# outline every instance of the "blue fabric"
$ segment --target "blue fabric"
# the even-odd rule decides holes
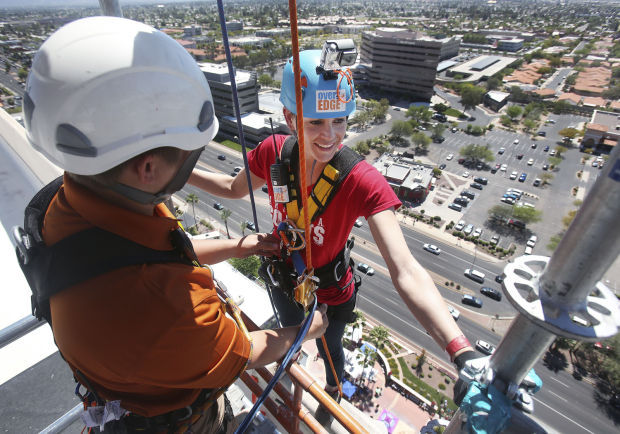
[[[346,379],[342,386],[342,392],[349,400],[356,391],[357,387],[347,380]]]
[[[467,416],[467,426],[468,432],[479,434],[490,434],[499,432],[507,428],[510,422],[511,402],[507,397],[492,385],[486,386],[474,381],[470,385],[467,393],[461,404],[460,408]]]
[[[531,369],[529,373],[527,374],[526,379],[530,381],[531,382],[535,383],[535,385],[534,389],[529,392],[534,393],[535,393],[539,391],[541,388],[543,383],[541,378],[535,373],[534,369]]]

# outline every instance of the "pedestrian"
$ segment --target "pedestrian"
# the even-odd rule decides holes
[[[305,146],[307,195],[311,219],[310,241],[314,270],[320,281],[317,295],[319,302],[328,304],[329,326],[324,336],[335,368],[337,379],[332,373],[322,343],[317,339],[317,345],[325,363],[327,392],[334,397],[338,396],[337,382],[341,382],[344,365],[344,357],[342,341],[345,325],[353,320],[358,286],[350,258],[351,242],[347,240],[356,219],[361,216],[366,218],[375,242],[386,262],[393,283],[408,308],[429,332],[440,347],[447,350],[453,359],[463,353],[474,354],[470,345],[448,312],[447,307],[428,273],[411,254],[402,234],[395,211],[402,204],[388,183],[377,170],[342,144],[347,128],[347,120],[356,108],[354,82],[345,68],[328,70],[321,50],[307,50],[299,53],[303,102],[303,122]],[[280,99],[284,106],[283,113],[292,135],[272,135],[247,154],[253,189],[267,184],[274,227],[287,220],[303,224],[299,191],[301,172],[298,161],[296,99],[292,57],[284,67]],[[195,169],[189,183],[218,196],[240,199],[249,193],[244,168],[237,177]],[[279,282],[266,282],[272,287],[273,299],[282,324],[298,324],[304,313],[292,300],[286,289],[295,286],[287,271],[279,274]],[[322,422],[329,420],[326,412],[321,406],[315,417]],[[325,193],[325,184],[334,185],[329,194]],[[333,174],[335,169],[340,174],[335,181]],[[284,262],[288,270],[292,269],[290,262]]]
[[[57,346],[79,383],[85,406],[83,418],[95,432],[224,432],[231,429],[232,411],[223,392],[245,370],[279,361],[296,338],[299,326],[246,333],[227,315],[216,292],[211,270],[198,264],[218,262],[226,258],[270,253],[279,247],[270,234],[255,234],[235,240],[191,241],[179,227],[179,222],[162,203],[184,186],[205,145],[215,136],[218,126],[209,85],[195,61],[177,41],[145,24],[116,17],[89,17],[72,22],[57,30],[38,50],[29,73],[23,102],[27,137],[32,146],[65,171],[64,176],[41,191],[50,194],[41,213],[42,230],[26,224],[26,236],[43,238],[36,253],[25,247],[22,254],[35,262],[22,263],[33,289],[49,297],[49,312],[39,314],[49,320]],[[306,339],[321,337],[327,325],[326,306],[321,306],[313,317]],[[55,265],[45,272],[29,268],[43,259]],[[51,297],[52,287],[58,280],[65,282]],[[129,264],[125,249],[136,253]],[[41,299],[33,298],[39,308],[45,307]]]

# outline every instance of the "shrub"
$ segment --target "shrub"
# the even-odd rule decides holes
[[[454,286],[454,282],[452,280],[450,283],[450,286]]]
[[[456,287],[457,290],[460,290],[461,288],[459,284],[457,284]]]
[[[439,389],[441,390],[445,390],[446,388],[446,386],[442,383],[441,382],[438,386]]]
[[[432,378],[432,374],[429,373],[428,376],[428,378]],[[423,374],[422,373],[422,375],[423,375]]]
[[[421,214],[425,214],[425,210],[423,209],[421,209],[420,212]]]
[[[426,377],[425,376],[422,372],[419,377],[422,378]]]
[[[449,286],[450,282],[448,281],[446,281],[445,284],[445,286]]]
[[[436,221],[442,220],[441,219],[441,217],[439,216],[435,216],[432,218]]]
[[[446,377],[444,380],[445,384],[448,385],[450,384],[450,379]]]

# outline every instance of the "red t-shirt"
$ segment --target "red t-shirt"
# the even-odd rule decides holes
[[[351,171],[342,183],[325,211],[311,224],[312,254],[312,266],[317,269],[331,262],[344,247],[356,219],[361,216],[365,218],[392,207],[397,208],[402,204],[383,176],[373,167],[365,161],[361,161]],[[252,173],[266,180],[268,185],[272,219],[275,229],[279,223],[287,218],[286,204],[274,202],[273,192],[270,174],[270,166],[276,161],[272,135],[247,154],[249,166]],[[349,299],[354,289],[354,285],[350,285],[347,289],[341,291],[337,286],[317,290],[318,301],[330,305],[341,304]],[[279,154],[285,139],[289,136],[275,135],[276,146]],[[342,286],[352,278],[350,270],[339,283]],[[308,186],[308,195],[314,186]],[[305,251],[301,251],[302,256],[305,261]]]

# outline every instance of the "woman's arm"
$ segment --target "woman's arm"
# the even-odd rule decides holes
[[[199,240],[192,240],[193,247],[201,264],[213,264],[223,261],[232,257],[243,258],[252,255],[270,256],[279,252],[280,242],[278,238],[271,234],[260,234],[251,234],[238,239],[221,239]]]
[[[449,313],[448,308],[429,274],[411,254],[405,240],[395,215],[394,209],[390,208],[368,217],[369,226],[374,239],[388,267],[391,278],[399,294],[412,313],[430,334],[439,346],[443,349],[455,338],[463,334]],[[455,355],[471,349],[471,346],[458,351]]]
[[[207,192],[219,197],[235,199],[241,198],[245,196],[249,193],[245,169],[241,170],[236,177],[224,174],[209,172],[195,168],[192,173],[188,182],[193,185]],[[260,177],[255,175],[250,171],[252,186],[254,190],[265,184],[265,180]]]

